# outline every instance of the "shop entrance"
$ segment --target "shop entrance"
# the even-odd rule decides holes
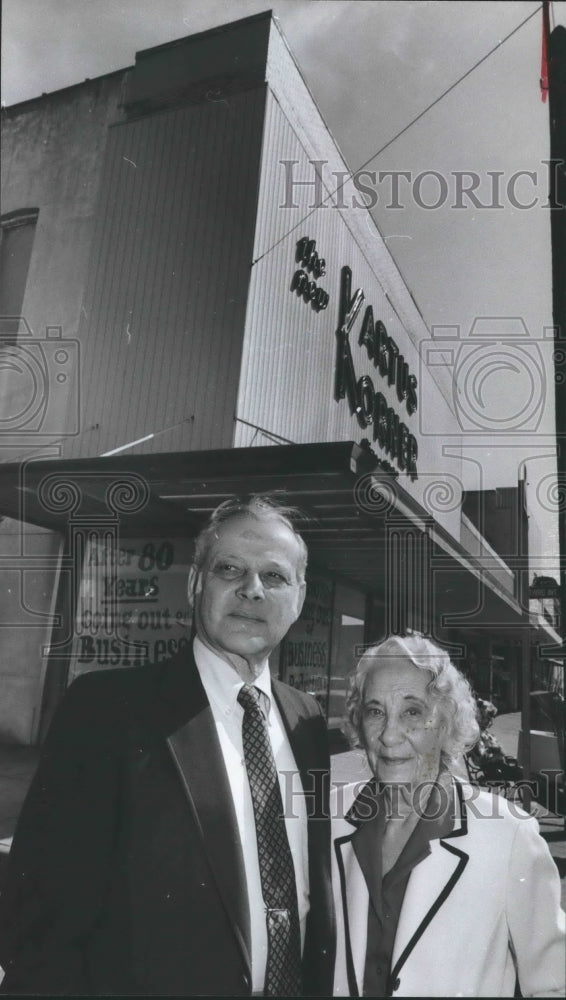
[[[312,572],[307,574],[307,594],[302,614],[271,659],[272,670],[281,680],[314,696],[321,705],[331,731],[339,731],[344,711],[348,677],[360,656],[364,643],[366,608],[366,596],[363,590]]]

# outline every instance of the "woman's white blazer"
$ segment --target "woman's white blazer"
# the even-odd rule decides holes
[[[560,908],[560,879],[545,841],[539,834],[537,821],[503,798],[455,780],[453,787],[455,825],[450,835],[430,842],[431,852],[411,872],[397,928],[392,963],[391,988],[393,996],[434,997],[513,997],[517,973],[523,996],[540,997],[563,996],[565,971],[564,913]],[[333,820],[333,873],[337,918],[338,940],[334,995],[362,995],[367,936],[368,890],[351,842],[357,826],[342,817]]]

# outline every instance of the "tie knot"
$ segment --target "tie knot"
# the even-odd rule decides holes
[[[246,710],[260,710],[260,693],[255,686],[244,684],[238,694],[237,699],[240,704]]]

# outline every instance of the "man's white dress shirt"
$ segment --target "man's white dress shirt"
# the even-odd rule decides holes
[[[244,710],[236,698],[244,683],[234,667],[195,637],[194,654],[197,667],[211,707],[231,789],[242,847],[248,893],[251,935],[252,989],[254,993],[263,992],[267,955],[267,932],[265,907],[262,895],[253,804],[244,759],[242,728]],[[306,919],[309,908],[308,854],[306,809],[299,772],[272,691],[269,667],[267,659],[262,671],[253,683],[261,692],[260,700],[266,719],[269,736],[279,777],[287,834],[294,864],[302,944],[304,944]]]

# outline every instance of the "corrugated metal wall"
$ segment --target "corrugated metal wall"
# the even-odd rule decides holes
[[[459,432],[453,413],[428,370],[420,362],[417,343],[423,332],[406,328],[395,308],[393,297],[385,292],[386,277],[381,262],[386,252],[383,241],[351,180],[345,184],[340,199],[344,207],[333,207],[338,198],[324,200],[339,184],[332,172],[342,163],[328,135],[328,161],[322,168],[322,199],[314,184],[315,171],[298,131],[270,90],[267,103],[258,216],[237,413],[236,446],[263,445],[285,440],[297,443],[369,439],[378,454],[387,459],[372,438],[372,425],[362,429],[350,411],[346,398],[336,402],[334,392],[341,271],[346,264],[352,270],[352,296],[358,287],[364,289],[365,301],[349,336],[356,378],[366,374],[419,442],[419,479],[415,482],[401,472],[402,485],[458,538],[461,482],[461,460],[458,454],[447,456],[443,450],[446,435]],[[358,338],[366,306],[372,305],[374,319],[382,321],[418,380],[419,410],[411,415],[388,380],[380,376]],[[327,308],[318,312],[291,288],[294,271],[302,266],[294,259],[298,239],[306,237],[316,240],[317,253],[326,260],[326,273],[318,279],[312,274],[307,275],[330,295]],[[364,246],[359,238],[360,220],[368,223]]]
[[[292,195],[301,208],[285,208],[284,161],[301,160],[296,169],[296,178],[312,179],[306,154],[271,93],[266,114],[263,162],[254,256],[260,257],[253,267],[237,417],[298,443],[341,439],[334,427],[333,415],[334,332],[337,322],[336,288],[328,289],[328,276],[323,276],[317,284],[332,292],[329,309],[318,313],[289,289],[293,276],[299,265],[295,263],[295,243],[301,236],[316,237],[318,251],[327,259],[328,271],[333,274],[332,262],[343,259],[346,248],[337,227],[336,212],[330,208],[320,209],[298,229],[293,228],[308,212],[313,190],[296,186]],[[254,443],[267,444],[268,440],[261,436]]]
[[[375,318],[383,320],[390,335],[400,344],[409,339],[384,293],[374,269],[358,247],[348,225],[348,212],[333,208],[330,202],[312,211],[313,198],[318,194],[313,187],[298,186],[303,180],[313,181],[314,171],[292,127],[270,93],[266,118],[263,166],[254,257],[260,258],[254,263],[246,328],[246,342],[237,416],[297,442],[344,440],[357,436],[358,426],[350,415],[346,401],[338,405],[334,400],[334,379],[341,268],[345,265],[352,267],[352,292],[361,286],[367,296],[351,339],[357,376],[374,373],[365,351],[356,344],[357,334],[366,305],[373,304]],[[330,295],[327,309],[318,312],[291,288],[294,272],[302,266],[295,261],[296,242],[305,235],[316,240],[316,251],[326,260],[326,274],[313,280]],[[292,197],[299,207],[286,207],[285,174],[293,171]],[[329,168],[324,168],[324,196],[331,189],[333,178]],[[360,197],[349,183],[345,189],[344,198]],[[297,161],[295,166],[286,168],[284,162]]]
[[[264,86],[224,99],[152,115],[110,128],[101,186],[90,267],[80,329],[82,387],[80,436],[70,443],[65,457],[97,455],[153,433],[156,437],[130,451],[167,451],[205,449],[231,445],[253,239],[265,96]]]

